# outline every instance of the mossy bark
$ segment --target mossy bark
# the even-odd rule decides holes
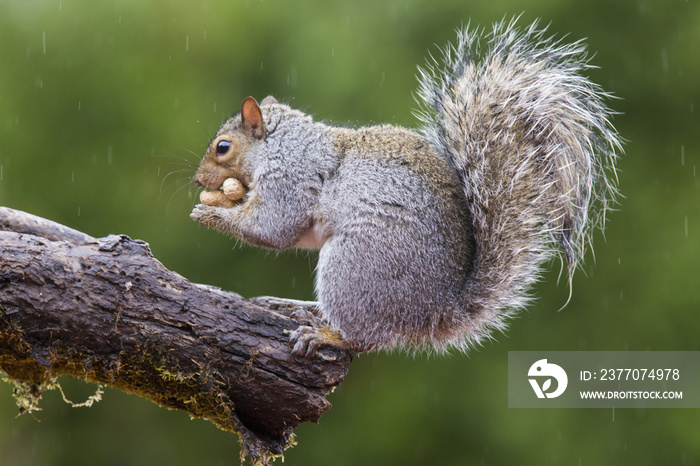
[[[194,416],[208,419],[221,428],[239,433],[244,451],[260,462],[280,453],[293,442],[293,429],[302,422],[315,421],[331,406],[324,396],[346,377],[352,354],[327,348],[308,360],[290,357],[287,334],[299,325],[287,316],[294,306],[281,304],[273,299],[245,300],[239,295],[209,286],[194,284],[157,262],[146,243],[120,235],[97,239],[52,222],[10,209],[0,208],[0,253],[0,370],[25,387],[47,387],[58,375],[68,375],[118,388],[145,397],[167,408],[184,410]]]

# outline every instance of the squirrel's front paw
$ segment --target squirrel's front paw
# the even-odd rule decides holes
[[[224,209],[220,207],[210,206],[202,204],[197,204],[194,208],[189,217],[197,221],[204,226],[211,228],[216,228],[223,220],[223,213]]]

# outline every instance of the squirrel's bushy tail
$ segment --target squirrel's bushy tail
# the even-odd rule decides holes
[[[461,177],[471,212],[476,249],[469,281],[464,294],[468,339],[450,343],[463,348],[489,334],[491,328],[503,328],[505,316],[528,303],[528,289],[538,278],[542,263],[552,256],[558,243],[566,258],[570,277],[583,256],[591,227],[603,226],[606,211],[614,201],[616,190],[615,158],[621,149],[619,136],[609,121],[611,112],[602,101],[610,97],[582,74],[588,67],[585,47],[581,41],[568,44],[548,38],[536,23],[523,30],[518,30],[514,21],[497,23],[488,35],[467,28],[459,32],[457,45],[444,50],[444,64],[436,63],[421,71],[419,94],[425,105],[420,116],[424,123],[423,134],[452,164]]]

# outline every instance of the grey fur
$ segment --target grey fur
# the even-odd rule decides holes
[[[468,341],[477,341],[492,328],[503,328],[506,316],[528,304],[527,290],[539,276],[542,263],[551,257],[556,243],[561,247],[568,263],[570,280],[590,241],[591,227],[604,225],[605,213],[616,198],[616,152],[621,151],[620,138],[609,120],[611,113],[602,100],[610,97],[582,74],[588,67],[585,48],[581,41],[567,44],[546,37],[536,23],[520,32],[512,21],[496,24],[485,45],[480,42],[479,32],[467,29],[460,31],[457,45],[444,50],[444,67],[434,64],[421,72],[419,95],[424,101],[422,133],[452,164],[465,182],[465,191],[471,210],[477,247],[473,270],[466,288],[465,305],[479,323],[479,330],[469,335]]]
[[[422,135],[389,125],[355,129],[330,127],[270,98],[263,101],[264,139],[246,135],[238,114],[223,125],[217,136],[228,135],[242,143],[234,161],[218,164],[212,148],[205,156],[195,179],[213,190],[224,176],[236,176],[250,189],[244,203],[229,209],[198,205],[191,215],[202,224],[228,232],[253,245],[277,249],[294,247],[321,248],[315,283],[320,317],[343,336],[346,346],[359,350],[400,347],[464,350],[496,329],[502,329],[506,318],[528,302],[527,291],[539,275],[542,264],[560,244],[572,274],[583,254],[591,226],[602,225],[605,213],[615,194],[614,163],[620,144],[603,101],[608,95],[580,74],[588,67],[581,42],[567,45],[545,38],[535,25],[520,33],[512,22],[496,24],[482,52],[477,31],[461,30],[456,46],[447,48],[443,63],[422,71],[419,94],[424,101]],[[298,336],[304,346],[335,342]]]

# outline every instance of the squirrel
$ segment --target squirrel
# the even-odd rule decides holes
[[[432,59],[425,68],[419,68],[420,129],[416,131],[389,125],[355,128],[331,127],[268,96],[260,104],[252,97],[245,98],[239,112],[223,124],[204,155],[193,181],[209,190],[219,190],[226,178],[238,178],[247,192],[233,207],[198,204],[190,216],[205,226],[227,232],[250,245],[271,249],[305,248],[320,249],[315,279],[316,317],[310,316],[291,336],[292,355],[311,356],[323,345],[360,352],[385,348],[444,351],[454,348],[464,351],[505,327],[507,320],[530,301],[529,288],[539,277],[543,263],[557,252],[566,259],[569,281],[582,258],[593,227],[603,228],[606,211],[616,202],[617,188],[616,162],[622,141],[610,120],[613,113],[604,102],[613,97],[581,74],[590,67],[583,41],[568,44],[545,35],[536,22],[521,30],[514,21],[495,23],[492,32],[461,28],[456,45],[446,47],[443,60]]]

